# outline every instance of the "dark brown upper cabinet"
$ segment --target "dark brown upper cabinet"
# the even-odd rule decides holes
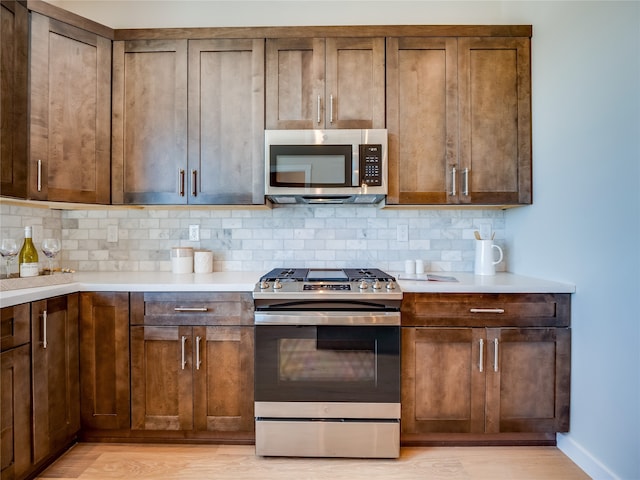
[[[138,40],[114,42],[112,189],[113,204],[264,204],[263,167],[264,93],[264,40],[244,39],[212,39],[208,40]]]
[[[0,31],[0,58],[2,74],[0,80],[0,195],[27,198],[28,115],[28,64],[29,28],[27,8],[22,3],[2,0],[0,4],[0,20],[2,27]]]
[[[358,128],[385,128],[385,95],[384,38],[341,38],[291,38],[267,39],[266,68],[266,89],[267,129]]]
[[[501,205],[530,204],[532,200],[531,175],[532,152],[531,145],[530,38],[517,37],[450,37],[432,38],[416,37],[412,38],[388,38],[387,43],[387,124],[389,132],[389,204],[444,204]]]
[[[32,199],[84,203],[110,204],[110,106],[111,84],[111,40],[90,32],[31,11],[30,90],[30,142],[28,184],[28,197]]]

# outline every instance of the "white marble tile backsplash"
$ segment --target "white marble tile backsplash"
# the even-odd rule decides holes
[[[320,267],[371,266],[392,271],[402,271],[406,259],[422,259],[428,271],[473,271],[475,229],[488,228],[495,232],[496,243],[505,248],[505,218],[502,210],[424,209],[383,209],[373,206],[289,206],[271,209],[137,208],[104,207],[81,210],[60,210],[2,203],[0,207],[2,235],[10,235],[22,239],[24,225],[33,225],[36,244],[49,235],[62,237],[63,247],[60,262],[62,266],[81,271],[171,271],[170,250],[172,246],[190,246],[214,251],[214,271],[265,271],[275,267]],[[188,241],[189,225],[200,225],[200,242]],[[107,229],[111,224],[117,228],[118,242],[107,242]],[[397,233],[400,225],[408,225],[408,237],[405,242]],[[504,270],[508,262],[503,262],[498,270]]]

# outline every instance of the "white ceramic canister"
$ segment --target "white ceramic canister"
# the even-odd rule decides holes
[[[193,267],[194,253],[192,247],[172,247],[171,252],[172,273],[176,274],[193,273]]]
[[[194,250],[194,273],[213,273],[213,252],[209,250]]]

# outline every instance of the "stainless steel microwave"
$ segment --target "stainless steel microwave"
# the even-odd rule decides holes
[[[273,203],[311,203],[315,204],[358,203],[376,203],[382,200],[387,193],[388,171],[387,161],[388,149],[386,129],[336,129],[332,130],[265,130],[265,194]]]

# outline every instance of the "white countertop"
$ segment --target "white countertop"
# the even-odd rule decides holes
[[[251,292],[258,280],[265,272],[216,272],[209,274],[173,274],[169,272],[75,272],[73,283],[33,288],[27,288],[0,292],[0,307],[5,307],[70,293],[86,291],[220,291]],[[398,283],[404,292],[463,293],[575,293],[575,285],[522,276],[509,273],[498,273],[494,276],[477,276],[471,273],[445,272],[437,272],[432,274],[455,277],[458,282],[429,281],[404,279],[406,275],[395,272],[389,272],[399,278]],[[424,275],[415,275],[416,278],[424,278]]]

